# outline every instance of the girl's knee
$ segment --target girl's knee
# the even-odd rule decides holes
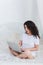
[[[28,50],[25,51],[26,54],[30,54],[31,52]]]

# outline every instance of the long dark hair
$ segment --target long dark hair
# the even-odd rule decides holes
[[[37,27],[34,22],[29,20],[30,21],[26,21],[24,24],[24,28],[25,28],[25,24],[30,31],[31,31],[32,35],[34,35],[36,38],[38,36],[40,38],[39,32],[37,28]]]

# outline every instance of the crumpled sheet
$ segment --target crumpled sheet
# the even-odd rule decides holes
[[[5,63],[7,63],[11,65],[11,64],[13,65],[16,64],[16,65],[20,64],[18,65],[23,64],[27,64],[31,63],[29,64],[36,63],[43,63],[43,52],[41,51],[40,53],[42,54],[38,54],[41,56],[39,56],[35,59],[31,60],[27,59],[20,59],[12,55],[8,47],[8,45],[3,43],[2,45],[0,42],[0,64]],[[42,49],[43,47],[43,46],[41,47]]]

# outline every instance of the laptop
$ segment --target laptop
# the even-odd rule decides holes
[[[11,37],[11,39],[7,41],[7,42],[9,46],[10,47],[14,50],[18,52],[21,52],[21,50],[18,44],[18,43],[21,39],[22,35],[22,33],[16,33],[14,36],[13,34],[14,38]],[[13,40],[12,41],[12,39],[13,39]]]
[[[21,52],[21,50],[18,44],[14,42],[7,42],[9,46],[9,47],[18,52]]]

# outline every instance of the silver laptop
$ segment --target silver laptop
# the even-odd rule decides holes
[[[9,46],[9,47],[18,52],[21,52],[21,50],[18,44],[13,42],[7,42]]]

